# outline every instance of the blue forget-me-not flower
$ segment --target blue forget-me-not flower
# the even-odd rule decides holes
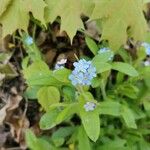
[[[79,60],[78,62],[74,62],[73,64],[75,68],[74,69],[72,72],[72,73],[69,77],[69,78],[74,86],[79,85],[89,85],[91,84],[91,80],[95,77],[96,77],[96,68],[93,66],[91,61],[87,61],[84,59]]]
[[[93,102],[86,102],[86,104],[84,106],[85,111],[88,111],[86,112],[91,111],[92,111],[96,108],[96,104]]]
[[[110,60],[112,60],[114,56],[113,52],[112,51],[112,50],[107,47],[102,47],[104,48],[100,48],[100,51],[99,49],[98,54],[109,52],[112,52],[112,54],[109,59]]]
[[[145,48],[146,52],[147,55],[150,56],[150,44],[145,42],[144,42],[140,45],[143,46]]]
[[[33,44],[33,38],[29,36],[27,36],[25,40],[25,44],[29,46]]]

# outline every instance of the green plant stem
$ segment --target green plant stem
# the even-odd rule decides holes
[[[101,89],[102,94],[104,101],[107,97],[105,89],[105,84],[103,79],[102,79],[100,89],[101,87]]]
[[[101,97],[101,91],[100,93],[101,89],[102,88],[98,87],[94,90],[96,90],[96,96],[99,101]]]

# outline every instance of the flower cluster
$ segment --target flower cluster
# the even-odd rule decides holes
[[[91,84],[91,80],[95,77],[96,77],[96,68],[93,66],[91,61],[87,61],[84,59],[82,59],[77,62],[73,63],[74,67],[75,67],[73,71],[72,70],[72,74],[69,77],[70,81],[71,79],[72,84],[76,86],[77,85],[89,85]]]
[[[93,102],[87,102],[84,106],[85,111],[88,111],[86,112],[91,111],[92,111],[96,108],[96,104]]]
[[[111,50],[111,49],[108,48],[108,47],[105,47],[101,48],[98,52],[99,54],[109,52],[111,51],[112,52],[112,54],[109,59],[110,60],[112,60],[114,56],[113,52]]]
[[[56,70],[63,69],[65,64],[66,64],[67,60],[68,59],[62,59],[56,62],[58,63],[55,64],[55,68],[54,69]]]
[[[29,36],[27,36],[25,40],[25,44],[29,46],[33,44],[33,38]]]
[[[150,44],[145,42],[144,42],[140,45],[143,46],[145,48],[146,52],[147,55],[150,56]]]

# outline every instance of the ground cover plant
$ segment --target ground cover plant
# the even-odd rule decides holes
[[[77,0],[39,0],[25,0],[0,0],[0,30],[1,36],[0,71],[0,87],[1,106],[0,113],[0,140],[0,148],[7,149],[56,150],[108,150],[150,150],[150,47],[149,18],[149,0]]]

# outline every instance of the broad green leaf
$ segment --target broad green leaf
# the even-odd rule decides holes
[[[81,0],[82,4],[82,11],[84,15],[89,16],[92,14],[94,7],[95,4],[94,1],[88,0]]]
[[[58,129],[58,130],[53,133],[51,139],[53,142],[57,147],[63,145],[65,141],[65,137],[66,138],[72,134],[74,132],[75,128],[73,127],[68,127],[70,126],[66,127],[62,127]]]
[[[48,86],[44,87],[40,88],[40,89],[37,94],[38,100],[38,101],[45,110],[48,111],[50,107],[51,104],[54,104],[59,102],[60,100],[60,95],[59,91],[56,87],[52,86]]]
[[[130,26],[130,34],[129,36],[134,38],[136,40],[142,40],[146,37],[145,36],[147,30],[147,26],[146,21],[144,17],[143,10],[143,2],[140,0],[115,0],[103,0],[99,1],[95,0],[95,7],[93,11],[93,13],[91,17],[93,19],[102,19],[102,39],[108,40],[111,48],[115,50],[116,50],[122,45],[126,43],[128,35],[127,34],[127,30]]]
[[[78,112],[78,104],[76,103],[72,103],[74,104],[70,104],[68,105],[62,110],[56,108],[48,111],[48,112],[43,115],[40,121],[40,127],[43,129],[50,129],[57,125],[58,124],[59,124],[63,121],[67,119],[73,115],[74,114]]]
[[[137,125],[136,124],[134,115],[131,109],[126,106],[122,106],[121,113],[122,116],[127,126],[127,127],[135,129],[137,128]]]
[[[90,142],[88,137],[83,127],[81,125],[78,129],[78,143],[79,141],[78,148],[79,150],[83,150],[83,149],[87,150],[91,150]]]
[[[150,0],[143,0],[143,3],[150,3]]]
[[[78,103],[73,103],[71,104],[70,104],[62,110],[59,114],[56,119],[56,121],[58,124],[67,119],[73,115],[78,112]]]
[[[18,29],[22,29],[27,32],[27,29],[29,20],[29,16],[27,11],[26,11],[22,0],[13,0],[11,4],[7,10],[3,14],[0,18],[0,23],[1,23],[3,27],[2,28],[2,34],[4,38],[7,34],[11,34]]]
[[[110,101],[107,101],[99,103],[99,106],[98,104],[97,108],[100,114],[109,115],[116,116],[120,116],[121,114],[121,104],[117,102]]]
[[[59,69],[54,71],[53,74],[54,77],[59,81],[63,83],[67,83],[65,84],[70,83],[70,81],[68,77],[71,73],[71,70],[64,68],[63,69]]]
[[[81,94],[80,95],[78,98],[78,100],[82,106],[85,102],[89,101],[93,101],[94,102],[95,101],[93,95],[89,92],[84,92]]]
[[[66,31],[71,40],[71,42],[76,33],[78,29],[84,28],[82,20],[80,18],[81,13],[83,13],[82,10],[82,4],[81,0],[78,1],[78,2],[75,0],[56,0],[56,2],[54,2],[50,0],[46,0],[46,2],[48,6],[47,10],[49,13],[46,20],[52,22],[57,18],[55,17],[60,16],[61,18],[61,31]]]
[[[89,37],[86,36],[85,39],[87,45],[91,52],[95,55],[96,55],[99,49],[97,45],[94,40]]]
[[[111,65],[108,63],[98,62],[94,62],[93,64],[96,68],[97,73],[100,73],[111,70]]]
[[[24,8],[25,7],[27,12],[32,12],[33,16],[40,21],[41,21],[42,24],[45,24],[44,14],[44,10],[46,6],[46,3],[42,0],[38,0],[38,3],[37,0],[25,0],[23,6],[24,4]]]
[[[43,86],[50,85],[59,85],[59,81],[55,79],[52,75],[52,73],[49,69],[47,65],[44,61],[36,61],[33,63],[27,68],[23,70],[24,76],[27,81],[27,82],[30,86],[34,86],[43,85]]]
[[[113,55],[113,52],[111,51],[107,51],[109,52],[101,53],[97,55],[93,58],[92,63],[99,63],[97,62],[105,63],[109,61],[111,56]]]
[[[80,116],[82,121],[82,123],[86,132],[88,136],[92,141],[96,142],[99,136],[100,132],[100,121],[99,114],[97,112],[93,111],[86,112],[85,110],[80,112]]]
[[[96,108],[92,111],[86,111],[84,108],[84,104],[88,101],[93,101],[94,103],[94,99],[92,95],[90,94],[92,93],[87,92],[86,93],[82,93],[79,97],[78,99],[79,103],[79,115],[81,119],[83,126],[88,136],[92,141],[96,142],[97,138],[98,139],[100,132],[100,121],[99,114]]]
[[[52,109],[54,110],[50,110],[41,117],[40,124],[40,128],[44,130],[50,129],[57,125],[56,120],[57,117],[60,112],[58,109]]]
[[[75,99],[75,88],[68,86],[64,86],[62,90],[63,91],[64,101],[69,102],[73,102]]]
[[[39,86],[30,86],[32,87],[28,87],[25,92],[24,95],[26,97],[29,99],[37,99],[37,93],[41,87]]]
[[[33,149],[35,144],[37,144],[36,141],[37,140],[36,137],[31,130],[26,130],[26,141],[28,146],[32,149]]]
[[[122,57],[123,61],[127,63],[130,62],[131,58],[130,54],[123,48],[121,48],[117,51],[118,53],[121,57]]]
[[[108,149],[113,150],[128,150],[125,148],[126,140],[118,138],[113,139],[115,140],[110,140],[105,143],[101,146],[98,148],[101,150],[110,150]]]
[[[55,139],[60,138],[64,138],[70,135],[75,131],[75,127],[68,126],[66,127],[62,127],[58,129],[58,130],[54,132],[51,138],[54,140]]]
[[[28,147],[32,150],[43,150],[41,149],[45,150],[49,150],[53,148],[50,144],[51,143],[47,143],[49,142],[41,138],[36,138],[36,136],[31,132],[33,131],[27,130],[26,133],[26,140]]]
[[[97,73],[100,73],[111,70],[111,65],[108,63],[107,63],[112,55],[112,52],[111,51],[107,51],[109,52],[101,53],[97,55],[93,58],[92,63],[96,68]]]
[[[116,70],[125,74],[129,75],[130,76],[134,76],[132,77],[138,76],[138,72],[136,71],[134,67],[133,67],[129,64],[121,62],[115,62],[113,63],[112,64],[112,69],[115,70]]]
[[[8,7],[8,5],[13,1],[11,0],[0,0],[0,16],[5,12]]]

